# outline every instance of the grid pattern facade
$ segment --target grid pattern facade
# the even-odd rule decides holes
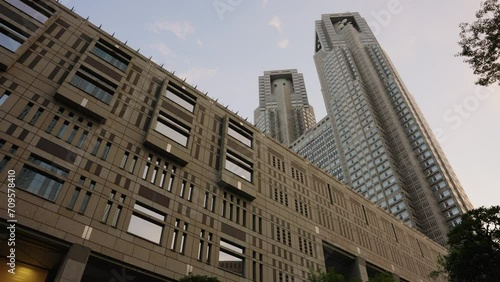
[[[413,98],[405,87],[388,57],[383,51],[363,18],[356,13],[324,14],[321,20],[316,22],[315,61],[334,135],[342,169],[344,182],[371,201],[388,210],[401,220],[425,233],[429,237],[444,245],[448,230],[459,222],[462,214],[472,207],[460,184],[417,106]]]
[[[1,19],[14,30],[32,27],[16,45],[5,39],[0,42],[0,174],[2,187],[7,187],[8,175],[16,174],[16,268],[32,275],[28,281],[175,281],[190,272],[217,277],[224,281],[306,281],[310,268],[324,269],[331,264],[341,264],[346,275],[366,281],[376,271],[390,271],[399,281],[425,281],[437,258],[445,249],[376,206],[271,138],[262,135],[258,129],[196,89],[60,4],[52,1],[10,1],[0,2]],[[1,203],[0,272],[7,273],[6,246],[7,205]],[[1,188],[0,201],[6,204],[8,190]],[[3,35],[14,40],[15,34],[1,31]]]
[[[315,117],[313,107],[309,105],[303,75],[295,70],[277,70],[275,71],[265,71],[263,76],[259,76],[259,106],[254,112],[254,120],[257,127],[269,136],[277,140],[284,145],[289,145],[306,131],[315,125]]]

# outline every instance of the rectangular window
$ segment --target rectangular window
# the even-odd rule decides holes
[[[23,167],[17,179],[17,186],[27,191],[42,197],[51,201],[55,201],[59,194],[64,182],[50,175],[43,173],[37,171],[29,167]]]
[[[69,124],[68,120],[67,122],[66,120],[61,126],[56,136],[59,138],[62,138],[63,137],[66,130]]]
[[[102,222],[105,223],[107,222],[109,215],[112,205],[112,202],[110,201],[108,201],[105,208],[102,219]]]
[[[99,138],[97,139],[92,152],[90,153],[95,156],[96,156],[101,145],[102,141],[103,140]]]
[[[35,124],[38,120],[44,111],[45,110],[41,108],[40,107],[32,118],[29,123],[31,125],[35,125]]]
[[[4,20],[0,19],[0,45],[6,49],[12,52],[16,52],[19,47],[25,42],[30,35]]]
[[[100,58],[122,71],[125,71],[130,61],[131,57],[120,51],[115,47],[107,42],[100,39],[99,40],[92,49],[91,52]]]
[[[157,221],[158,220],[163,222],[167,216],[161,213],[141,204],[137,203],[133,206],[135,211],[132,215],[129,226],[127,232],[137,236],[155,243],[160,244],[163,231],[164,225]]]
[[[85,212],[91,197],[92,193],[88,192],[87,192],[84,197],[81,205],[79,211],[80,214],[84,214]]]
[[[69,172],[70,171],[45,159],[33,154],[32,153],[28,159],[31,163],[35,164],[44,169],[46,169],[59,175],[63,177],[67,176]]]
[[[233,120],[229,120],[228,129],[228,135],[229,135],[245,145],[252,148],[253,133],[234,121]]]
[[[78,126],[74,126],[71,131],[69,136],[67,140],[68,143],[72,143],[75,137],[77,132],[79,129],[79,127]]]
[[[7,97],[8,99],[11,93],[10,91],[5,91],[0,98],[0,107],[7,99]]]
[[[74,191],[72,196],[68,205],[68,209],[73,209],[78,198],[79,194],[81,190],[81,189],[77,187]]]
[[[46,132],[50,134],[55,126],[59,119],[59,117],[55,116],[51,121],[48,126],[46,130]]]
[[[100,76],[89,69],[82,66],[72,79],[70,83],[74,86],[80,89],[101,101],[107,104],[110,104],[114,93],[117,87],[116,85],[108,81]]]
[[[174,184],[175,177],[176,176],[172,175],[170,177],[169,183],[167,189],[167,191],[171,192]]]
[[[188,201],[192,201],[192,198],[194,189],[194,185],[192,184],[190,184],[188,192],[188,196],[187,197]]]
[[[134,172],[135,168],[138,158],[137,156],[134,156],[132,160],[129,168],[129,172],[132,173]]]
[[[220,244],[219,258],[219,262],[218,266],[224,270],[242,275],[244,274],[244,259],[243,255],[244,253],[244,249],[228,241],[221,239]]]
[[[122,207],[120,206],[118,206],[115,212],[111,225],[114,227],[116,227],[119,220],[120,214],[121,216]]]
[[[12,158],[8,156],[4,156],[4,157],[0,162],[0,172],[4,169],[7,164],[11,159]]]
[[[186,182],[184,179],[181,184],[181,186],[179,194],[179,195],[182,199],[184,196],[186,186]]]
[[[183,124],[175,120],[164,113],[160,111],[157,121],[155,130],[167,137],[180,144],[184,146],[187,146],[189,136],[190,128]]]
[[[226,155],[225,168],[226,169],[231,172],[237,175],[250,182],[252,182],[253,167],[252,169],[253,164],[245,160],[228,150]]]
[[[53,13],[54,12],[50,11],[46,5],[42,5],[36,2],[29,1],[13,0],[6,0],[6,2],[10,4],[29,16],[41,23],[45,23],[47,20]]]
[[[18,119],[19,119],[23,120],[27,115],[32,108],[34,104],[30,102],[24,107],[24,108],[20,114],[19,113]]]
[[[182,93],[182,92],[176,89],[169,86],[166,91],[165,96],[170,100],[174,102],[190,112],[193,112],[196,101],[196,98],[186,93]]]
[[[86,140],[88,133],[88,131],[84,131],[80,137],[80,138],[77,145],[78,148],[82,148],[83,145],[85,140]]]
[[[125,152],[123,156],[119,167],[122,169],[124,168],[128,159],[129,153],[127,152]]]
[[[107,157],[109,153],[111,147],[111,143],[107,142],[103,151],[102,156],[101,154],[101,159],[105,160]]]

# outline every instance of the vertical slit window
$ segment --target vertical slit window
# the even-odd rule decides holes
[[[103,151],[102,156],[101,154],[101,159],[105,160],[107,157],[110,151],[111,145],[111,143],[109,142],[107,142]]]
[[[171,175],[170,178],[167,189],[168,192],[171,192],[174,184],[175,176],[173,175]]]
[[[81,190],[81,189],[77,187],[74,191],[72,196],[68,205],[68,209],[71,209],[71,211],[74,207],[78,197]]]
[[[109,215],[112,205],[112,202],[110,201],[108,201],[106,205],[102,219],[102,222],[105,223],[107,222]]]
[[[0,98],[0,106],[8,99],[11,94],[11,92],[9,91],[5,91]]]
[[[138,158],[137,156],[134,156],[132,160],[129,168],[129,172],[132,173],[134,172],[135,168]]]
[[[7,164],[11,159],[12,158],[8,156],[4,156],[4,157],[0,162],[0,172],[4,169]]]
[[[149,163],[146,163],[144,169],[142,179],[144,179],[144,181],[147,177],[149,171],[150,165]]]
[[[35,124],[38,120],[44,111],[44,109],[40,108],[36,111],[36,112],[32,118],[29,123],[31,125],[35,125]]]
[[[69,136],[67,140],[68,143],[72,143],[75,137],[77,132],[79,129],[79,127],[78,126],[74,126],[71,131]]]
[[[151,178],[151,181],[150,182],[154,184],[156,182],[156,178],[158,173],[158,167],[154,167]]]
[[[89,192],[87,192],[84,197],[81,205],[79,211],[80,214],[84,214],[85,212],[91,197],[91,193]]]
[[[64,121],[64,122],[61,126],[56,136],[59,138],[62,138],[63,137],[66,130],[69,124],[69,122],[68,121]]]
[[[78,148],[82,148],[83,145],[87,137],[88,133],[88,131],[84,131],[80,137],[77,145]]]
[[[102,141],[102,139],[98,138],[95,144],[92,152],[90,153],[95,156],[96,156],[101,145]]]
[[[115,212],[111,225],[114,227],[116,227],[119,220],[121,214],[122,208],[121,206],[118,206]]]
[[[182,198],[184,198],[185,189],[186,185],[186,181],[184,179],[182,182],[180,191],[179,196]]]
[[[127,162],[129,155],[128,151],[127,153],[126,151],[123,156],[119,167],[122,169],[124,168]]]
[[[19,113],[18,119],[19,119],[23,120],[27,115],[32,108],[34,104],[30,102],[24,107],[24,108],[20,114]]]
[[[188,201],[192,201],[192,198],[194,189],[194,185],[192,184],[190,184],[188,192],[188,198],[187,196]]]

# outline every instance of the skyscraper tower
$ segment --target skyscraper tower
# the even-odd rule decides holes
[[[268,135],[285,145],[289,145],[300,136],[308,129],[314,126],[315,122],[314,110],[308,101],[304,82],[303,75],[293,68],[292,70],[287,70],[265,71],[264,75],[259,77],[259,106],[254,112],[254,120],[258,128]]]
[[[358,13],[342,13],[340,14],[325,14],[316,24],[315,53],[314,57],[330,122],[335,140],[334,144],[338,152],[338,167],[331,170],[347,184],[373,202],[388,210],[409,225],[418,229],[437,242],[444,244],[448,229],[460,222],[461,215],[473,206],[470,202],[412,96],[406,88],[386,53],[382,49],[366,22]]]

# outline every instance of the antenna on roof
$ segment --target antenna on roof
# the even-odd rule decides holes
[[[87,18],[84,20],[88,21],[89,17],[88,15]]]
[[[196,90],[197,86],[197,85],[195,85],[194,87]]]
[[[164,65],[162,62],[161,66],[163,69],[163,65]]]
[[[112,37],[114,37],[115,33],[116,32],[113,32]]]
[[[128,40],[124,42],[125,46],[127,44]]]
[[[174,74],[175,74],[175,70],[171,73]]]
[[[71,9],[71,11],[74,11],[74,5]]]
[[[186,80],[186,78],[184,78],[183,81],[184,83]]]
[[[136,50],[137,54],[140,50],[140,48],[139,48]]]
[[[101,23],[100,26],[97,28],[101,29],[102,25]]]

